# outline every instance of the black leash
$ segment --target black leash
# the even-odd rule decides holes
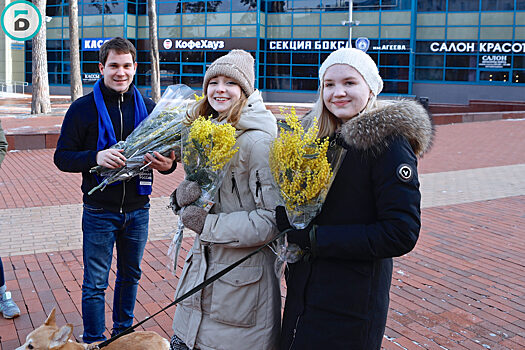
[[[117,339],[132,332],[136,328],[157,315],[166,310],[172,306],[182,301],[200,290],[201,290],[215,281],[238,266],[245,261],[262,250],[281,237],[291,229],[287,229],[279,234],[270,241],[265,244],[227,267],[212,276],[181,296],[165,307],[152,315],[147,317],[143,320],[135,325],[130,327],[126,329],[122,332],[117,335],[110,338],[97,345],[94,349],[100,349],[108,345]]]

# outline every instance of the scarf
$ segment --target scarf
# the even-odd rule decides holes
[[[98,125],[99,130],[97,144],[97,151],[100,151],[117,143],[113,125],[103,98],[102,92],[100,86],[100,79],[95,84],[93,89],[95,102],[99,116]],[[148,116],[147,108],[139,91],[135,86],[133,86],[134,92],[134,104],[135,108],[134,121],[134,128],[144,119]]]

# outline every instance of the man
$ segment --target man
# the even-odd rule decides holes
[[[20,311],[18,307],[11,297],[11,293],[6,290],[5,278],[4,274],[3,265],[0,257],[0,313],[2,313],[3,317],[9,319],[16,317],[20,315]],[[2,127],[0,122],[0,166],[4,159],[8,148],[8,144]]]
[[[140,264],[147,239],[149,216],[149,196],[153,179],[151,168],[166,174],[172,172],[176,166],[174,151],[167,158],[157,152],[145,156],[145,163],[152,162],[144,172],[128,181],[120,182],[88,195],[89,191],[100,182],[101,178],[88,172],[93,166],[100,165],[112,169],[124,166],[126,160],[121,149],[108,149],[115,143],[126,138],[133,130],[154,108],[153,100],[143,98],[132,82],[137,68],[135,47],[128,40],[118,37],[103,44],[99,53],[99,68],[103,78],[96,83],[92,92],[80,98],[71,105],[65,116],[53,160],[59,169],[66,172],[82,172],[83,212],[82,220],[84,275],[82,289],[82,314],[84,326],[83,342],[88,343],[104,340],[105,320],[105,297],[114,243],[117,251],[117,269],[113,305],[113,336],[132,325],[134,308],[139,280],[141,275]]]

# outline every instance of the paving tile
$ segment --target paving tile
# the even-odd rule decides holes
[[[395,259],[389,316],[382,346],[386,349],[525,349],[525,273],[522,262],[525,258],[525,186],[525,120],[508,120],[438,126],[433,148],[419,162],[423,194],[422,229],[417,246],[411,253]],[[74,323],[74,336],[79,341],[82,333],[81,311],[82,259],[80,219],[81,211],[80,175],[62,173],[52,164],[53,149],[9,152],[0,171],[0,253],[3,259],[8,286],[23,315],[14,320],[0,319],[1,349],[15,349],[28,332],[42,323],[54,307],[57,311],[57,323]],[[185,176],[180,166],[173,174],[166,176],[156,174],[152,200],[150,235],[143,260],[143,277],[139,286],[135,314],[137,322],[171,303],[186,255],[194,236],[188,232],[183,243],[175,276],[168,270],[166,252],[170,243],[168,235],[175,227],[177,219],[170,210],[166,209],[168,196]],[[153,330],[166,337],[170,336],[173,307],[144,323],[141,328]],[[108,336],[112,325],[111,314],[116,265],[113,260],[109,287],[106,294],[106,323]],[[283,301],[287,289],[283,284]]]

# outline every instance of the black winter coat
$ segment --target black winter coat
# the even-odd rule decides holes
[[[312,253],[310,257],[294,264],[289,264],[286,277],[287,294],[282,327],[281,349],[330,349],[365,350],[380,349],[387,317],[393,263],[391,258],[405,254],[414,249],[420,229],[420,197],[416,154],[421,154],[429,147],[432,134],[430,119],[423,107],[412,101],[380,102],[383,106],[347,122],[342,126],[338,143],[348,150],[320,212],[313,222],[316,226],[316,239],[312,243]]]
[[[92,167],[97,165],[96,161],[98,132],[98,112],[95,104],[93,91],[72,103],[65,116],[54,156],[54,163],[61,171],[70,172],[82,172],[82,182],[83,202],[92,206],[116,212],[129,212],[144,207],[149,201],[149,196],[137,194],[137,176],[125,182],[107,186],[103,191],[96,191],[90,195],[86,194],[99,183],[94,175],[88,172]],[[124,140],[134,129],[134,119],[135,113],[133,84],[123,95],[105,87],[102,80],[100,85],[104,100],[113,125],[117,141]],[[148,114],[154,109],[155,103],[150,99],[144,98]]]

